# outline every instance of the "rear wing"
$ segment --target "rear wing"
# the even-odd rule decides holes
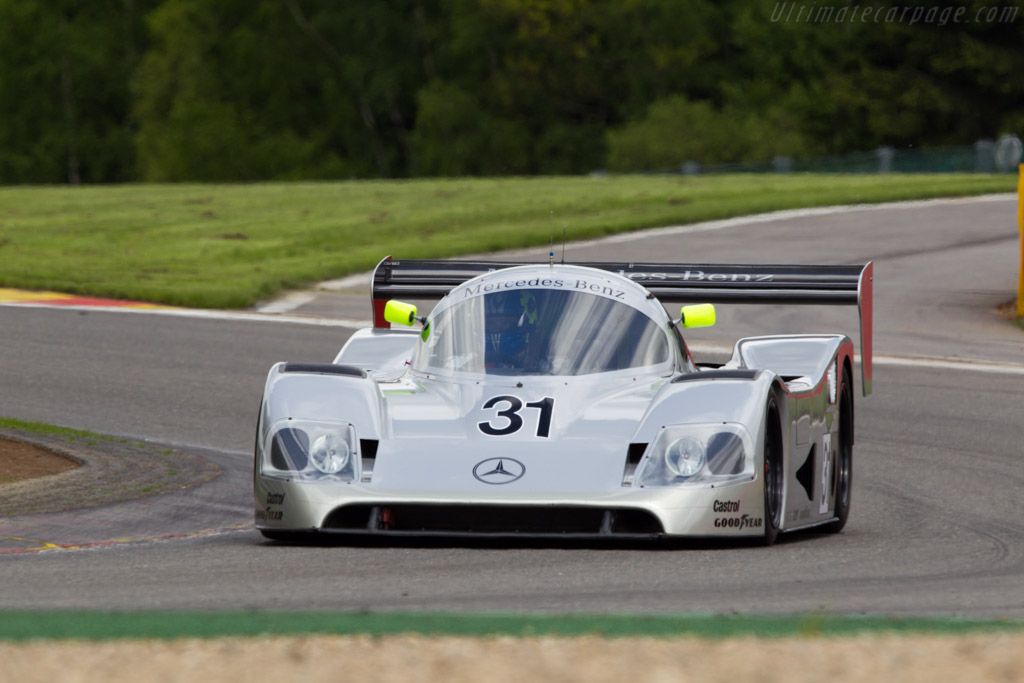
[[[578,263],[572,264],[605,270],[624,276],[643,286],[662,302],[679,303],[700,303],[857,305],[860,319],[862,386],[865,397],[872,389],[873,262],[862,265],[764,265],[633,263],[618,262]],[[372,276],[372,294],[375,328],[390,328],[383,315],[385,303],[392,298],[440,298],[465,281],[488,272],[521,265],[536,265],[522,262],[463,261],[451,260],[392,260],[389,255],[378,264]]]

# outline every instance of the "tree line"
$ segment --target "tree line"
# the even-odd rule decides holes
[[[834,154],[874,148],[963,144],[1005,133],[1024,133],[1024,11],[1021,0],[931,3],[920,0],[809,0],[805,3],[766,0],[0,0],[0,183],[91,183],[145,181],[230,181],[574,173],[668,169],[690,159],[704,164]],[[926,10],[951,10],[927,22]]]

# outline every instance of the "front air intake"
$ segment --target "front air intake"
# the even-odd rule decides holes
[[[663,527],[657,518],[646,510],[630,509],[613,509],[565,506],[506,506],[397,504],[393,505],[359,505],[344,506],[333,511],[324,522],[323,529],[370,533],[401,533],[499,535],[583,535],[587,536],[632,535],[654,536],[663,533]]]

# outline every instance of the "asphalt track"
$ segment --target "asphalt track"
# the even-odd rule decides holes
[[[354,544],[325,547],[290,547],[266,542],[251,527],[249,466],[254,418],[266,370],[276,360],[329,360],[351,332],[349,326],[296,322],[309,315],[348,320],[369,317],[366,301],[336,291],[292,299],[286,317],[196,318],[154,313],[0,306],[0,414],[175,445],[217,463],[223,473],[212,482],[178,493],[71,514],[4,519],[24,529],[22,552],[0,552],[0,608],[179,608],[556,611],[560,612],[813,613],[1024,617],[1024,335],[996,313],[1017,289],[1016,199],[1007,196],[826,212],[789,213],[776,217],[646,233],[602,242],[568,245],[566,259],[711,262],[854,263],[875,259],[875,395],[858,402],[853,511],[847,529],[837,536],[795,535],[770,548],[687,545],[655,546],[451,543]],[[703,357],[712,358],[739,336],[776,332],[857,331],[854,309],[737,307],[721,310],[719,326],[688,336]],[[545,261],[547,249],[526,256]]]

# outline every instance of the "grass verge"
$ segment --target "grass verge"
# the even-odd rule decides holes
[[[0,287],[35,289],[208,308],[243,308],[284,290],[369,269],[386,254],[409,258],[443,257],[546,244],[565,229],[570,241],[651,227],[687,223],[782,209],[1014,191],[1016,179],[1013,175],[950,174],[934,175],[789,175],[560,177],[228,185],[161,185],[0,188]]]
[[[28,434],[54,436],[62,437],[69,440],[79,439],[96,440],[112,440],[112,438],[92,432],[62,427],[44,423],[25,421],[0,416],[0,429],[14,429]]]
[[[599,635],[606,637],[652,636],[673,637],[684,635],[713,638],[744,636],[773,637],[800,636],[842,636],[860,633],[940,633],[957,635],[976,632],[1024,631],[1024,621],[936,618],[847,617],[822,615],[772,616],[547,615],[527,614],[298,612],[255,611],[219,612],[179,612],[5,611],[0,613],[0,640],[160,638],[327,634],[336,635],[366,634],[376,636],[405,633],[463,636],[561,636]]]

